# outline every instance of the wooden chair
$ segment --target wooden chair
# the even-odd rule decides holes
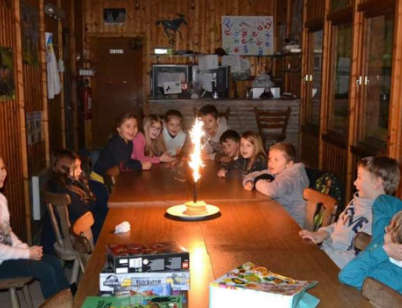
[[[44,303],[39,306],[39,308],[72,308],[73,306],[73,297],[71,292],[70,289],[64,289],[53,296],[47,299]]]
[[[105,186],[106,186],[109,193],[111,193],[114,185],[115,185],[118,175],[119,177],[120,171],[119,166],[116,166],[109,169],[108,169],[103,177]]]
[[[307,201],[306,212],[305,227],[307,230],[316,231],[319,227],[328,225],[332,223],[335,215],[337,202],[335,199],[328,195],[317,191],[310,188],[306,188],[303,193],[303,198]]]
[[[89,258],[92,253],[94,249],[94,244],[93,235],[90,227],[94,224],[94,218],[92,212],[88,212],[86,213],[76,220],[71,229],[72,233],[74,236],[73,246],[76,251],[80,253],[80,257],[82,262],[84,263],[84,268],[87,265]]]
[[[51,193],[47,191],[42,191],[42,199],[46,204],[49,212],[56,238],[54,246],[57,256],[64,261],[73,261],[73,268],[70,283],[77,283],[78,281],[79,270],[84,271],[84,265],[79,252],[74,249],[74,239],[71,233],[70,234],[71,225],[69,217],[68,207],[71,202],[71,200],[68,194],[63,194]]]
[[[373,306],[377,308],[396,307],[402,307],[402,296],[397,292],[379,281],[369,277],[365,279],[362,289],[362,295],[368,299]],[[353,240],[354,246],[357,250],[363,251],[367,247],[371,240],[371,236],[364,232],[358,232]]]
[[[22,288],[23,290],[25,300],[29,307],[32,308],[34,307],[32,302],[32,298],[30,293],[29,291],[28,284],[32,281],[32,277],[15,277],[17,278],[12,278],[0,279],[0,289],[8,289],[9,291],[12,308],[18,308],[20,307],[18,299],[16,292],[17,289]]]
[[[261,110],[255,107],[254,109],[258,130],[264,144],[264,147],[268,147],[273,144],[282,141],[286,139],[286,131],[291,111],[290,107],[284,110]]]

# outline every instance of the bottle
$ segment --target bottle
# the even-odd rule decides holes
[[[213,99],[217,99],[219,98],[217,90],[216,91],[215,81],[213,81],[212,84],[212,97]]]

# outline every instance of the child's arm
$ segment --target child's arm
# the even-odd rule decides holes
[[[267,168],[266,170],[252,172],[248,174],[244,177],[242,182],[243,186],[244,187],[252,185],[251,186],[252,190],[254,187],[254,179],[263,174],[269,173],[268,172]]]
[[[278,176],[274,181],[262,180],[256,182],[255,185],[256,190],[270,197],[271,198],[276,198],[283,195],[287,194],[292,187],[294,186],[292,181],[294,181],[294,178],[286,177],[280,177]]]
[[[344,267],[339,274],[339,279],[342,283],[361,289],[364,281],[377,266],[380,263],[387,261],[388,257],[384,250],[382,246],[380,246],[373,249],[366,250],[364,251]]]
[[[324,240],[328,238],[330,234],[324,230],[319,230],[316,232],[312,232],[304,229],[300,231],[299,230],[299,235],[304,239],[306,239],[311,240],[313,243],[317,244],[322,243]]]

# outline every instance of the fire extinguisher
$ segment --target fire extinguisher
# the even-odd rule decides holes
[[[85,120],[89,120],[92,119],[92,105],[93,101],[92,96],[92,90],[89,85],[89,81],[90,80],[86,79],[84,81],[84,86],[82,90],[82,97],[84,113],[84,118]]]

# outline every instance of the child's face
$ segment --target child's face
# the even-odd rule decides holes
[[[234,158],[238,156],[239,150],[239,143],[231,139],[227,139],[223,142],[222,143],[222,147],[225,155],[231,158]]]
[[[81,160],[80,159],[76,159],[73,164],[72,168],[70,170],[70,176],[77,180],[78,180],[82,172],[81,164]]]
[[[177,135],[180,131],[182,128],[182,126],[181,119],[180,119],[176,117],[170,117],[168,121],[166,123],[166,127],[168,131],[171,136],[177,136]]]
[[[365,168],[361,166],[358,166],[357,174],[357,178],[354,182],[354,186],[355,186],[358,193],[359,197],[363,198],[367,198],[371,199],[375,198],[378,194],[379,189],[381,186],[381,180],[372,174]]]
[[[2,158],[0,156],[0,190],[4,185],[4,183],[7,175],[7,171],[6,167]]]
[[[254,156],[255,152],[255,148],[253,144],[247,139],[243,138],[241,138],[240,143],[240,152],[242,157],[248,159]]]
[[[149,135],[151,139],[157,139],[159,136],[161,132],[162,127],[160,122],[153,122],[149,128]]]
[[[128,118],[130,119],[126,119],[117,129],[118,132],[121,137],[127,142],[133,140],[133,139],[136,135],[138,131],[138,125],[137,120],[133,118]]]
[[[277,175],[284,171],[287,168],[293,164],[293,162],[292,161],[288,161],[284,152],[280,150],[276,149],[273,149],[269,151],[268,165],[268,169],[269,173],[273,175]]]
[[[201,116],[201,120],[202,120],[204,124],[203,127],[207,134],[207,135],[214,136],[217,130],[218,126],[218,122],[216,118],[212,115],[210,114],[206,114],[208,115]]]

